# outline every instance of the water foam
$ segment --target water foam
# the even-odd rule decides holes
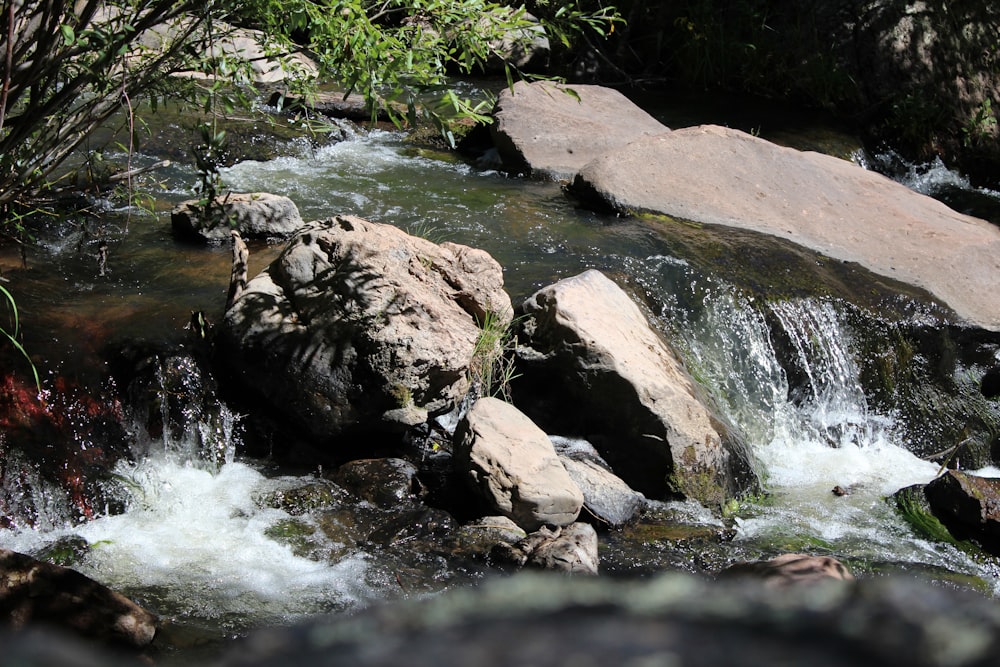
[[[117,472],[131,491],[128,512],[102,517],[75,527],[44,533],[23,532],[13,537],[12,549],[30,551],[60,535],[73,534],[83,537],[93,548],[77,569],[114,588],[156,598],[170,614],[207,618],[238,617],[249,624],[356,606],[378,596],[364,583],[368,565],[363,555],[351,556],[331,565],[294,556],[290,548],[266,536],[265,529],[290,516],[284,511],[263,506],[256,500],[281,484],[242,462],[225,463],[214,473],[195,464],[167,456],[155,456],[139,462],[119,465]]]

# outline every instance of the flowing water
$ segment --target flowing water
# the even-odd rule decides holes
[[[745,438],[765,492],[746,502],[731,521],[733,554],[768,557],[787,549],[841,556],[861,572],[914,567],[979,577],[993,593],[1000,593],[998,572],[959,551],[918,538],[884,499],[900,487],[932,480],[939,466],[912,454],[915,425],[900,412],[870,399],[864,353],[885,326],[884,354],[890,354],[893,327],[875,314],[858,317],[872,298],[865,276],[848,267],[835,270],[860,307],[837,291],[801,287],[823,263],[782,243],[762,243],[753,235],[659,220],[618,220],[578,209],[557,184],[523,181],[411,147],[396,133],[377,131],[323,146],[307,141],[289,144],[283,156],[264,161],[243,161],[224,171],[225,183],[235,190],[276,192],[293,198],[307,220],[347,213],[393,224],[436,241],[449,240],[487,249],[505,268],[506,285],[516,303],[543,285],[589,268],[599,268],[634,291],[727,420]],[[77,568],[132,595],[180,624],[212,626],[214,633],[237,633],[260,623],[287,622],[308,614],[348,609],[415,591],[434,591],[476,580],[482,573],[474,568],[460,573],[439,560],[422,561],[419,584],[400,580],[401,567],[385,567],[383,551],[327,542],[325,558],[308,558],[273,536],[273,528],[295,517],[259,499],[311,477],[290,477],[240,455],[236,415],[224,411],[209,424],[193,419],[184,435],[138,433],[133,459],[119,463],[115,475],[125,511],[76,524],[58,508],[66,494],[31,481],[31,465],[12,476],[8,462],[6,497],[34,507],[35,521],[0,533],[0,546],[31,552],[61,536],[80,535],[92,548]],[[203,310],[211,319],[219,317],[228,279],[228,249],[185,246],[172,240],[166,210],[190,191],[195,174],[182,165],[160,175],[168,187],[158,191],[157,213],[105,212],[101,228],[84,218],[39,229],[25,269],[13,255],[0,262],[20,305],[30,345],[51,384],[58,375],[83,385],[107,374],[101,354],[123,340],[181,341],[190,311]],[[933,304],[880,292],[877,303],[892,313],[885,316],[921,326],[937,313]],[[254,272],[275,256],[276,248],[252,247]],[[654,570],[664,546],[649,543],[648,567]],[[616,549],[609,548],[608,570],[625,572]],[[973,390],[978,367],[961,368]],[[696,521],[723,524],[722,520],[694,511]],[[1000,423],[996,405],[983,404],[992,419]],[[691,515],[691,507],[654,506]],[[101,246],[110,248],[106,265],[99,262]]]

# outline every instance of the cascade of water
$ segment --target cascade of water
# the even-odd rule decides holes
[[[745,432],[771,498],[752,515],[738,520],[740,538],[768,549],[825,549],[837,555],[871,561],[913,561],[973,572],[978,567],[964,555],[930,544],[913,535],[884,499],[899,488],[932,480],[938,467],[906,451],[894,414],[880,414],[869,406],[859,379],[859,369],[852,351],[852,336],[834,302],[812,298],[774,302],[761,306],[724,291],[710,298],[697,320],[690,323],[691,337],[686,341],[693,364],[730,420]],[[848,492],[843,496],[832,493],[835,486]]]

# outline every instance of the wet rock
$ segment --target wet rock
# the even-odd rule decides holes
[[[823,667],[906,665],[910,667],[986,667],[995,663],[1000,647],[1000,610],[993,599],[925,584],[908,577],[878,579],[831,587],[800,586],[777,590],[740,581],[710,582],[677,573],[624,582],[605,577],[571,578],[521,573],[510,577],[424,599],[379,606],[349,616],[335,615],[290,628],[276,628],[257,633],[219,663],[224,667],[281,664],[453,666],[570,665],[678,664],[687,667],[758,667],[781,664]]]
[[[534,548],[528,559],[529,564],[544,569],[577,574],[597,575],[599,562],[598,553],[598,540],[596,532],[590,524],[578,522],[562,528],[554,539],[543,542]]]
[[[511,317],[510,299],[503,290],[502,268],[484,251],[450,243],[437,244],[409,235],[394,227],[346,215],[311,223],[291,240],[278,259],[252,280],[225,315],[217,347],[231,369],[236,382],[263,395],[268,402],[315,439],[323,442],[345,433],[401,428],[396,411],[403,407],[418,410],[425,418],[451,410],[469,391],[468,367],[477,353],[476,346],[487,311],[503,322]]]
[[[584,497],[584,511],[600,523],[617,528],[623,526],[636,518],[645,505],[645,497],[632,489],[619,477],[615,475],[593,447],[585,441],[554,437],[550,437],[562,463],[570,477],[580,489]]]
[[[30,624],[46,624],[74,632],[88,638],[140,647],[148,645],[156,634],[157,618],[124,596],[71,569],[38,561],[28,556],[0,548],[0,618],[18,629]]]
[[[260,503],[264,506],[283,510],[294,517],[318,510],[333,509],[343,504],[348,499],[348,493],[334,482],[322,479],[316,479],[303,484],[296,485],[289,488],[274,491],[260,499]]]
[[[664,132],[668,129],[617,91],[600,86],[578,85],[567,87],[544,81],[531,83],[520,81],[500,92],[494,112],[495,121],[491,126],[494,143],[507,170],[550,179],[572,179],[580,168],[606,151],[623,146],[634,140]]]
[[[854,577],[842,563],[834,558],[826,556],[813,556],[802,554],[784,554],[775,558],[765,561],[739,563],[731,566],[722,571],[719,576],[723,578],[736,577],[748,577],[761,580],[765,585],[779,588],[807,584],[814,584],[826,581],[853,581]]]
[[[87,540],[77,535],[70,535],[61,537],[30,555],[40,561],[64,567],[69,567],[75,564],[89,553],[91,547]]]
[[[971,323],[994,331],[1000,330],[1000,304],[994,296],[1000,292],[1000,227],[956,212],[941,203],[878,174],[836,157],[784,148],[737,130],[713,126],[700,126],[656,135],[602,155],[581,169],[571,189],[583,199],[624,214],[649,212],[686,220],[747,229],[784,238],[839,260],[857,263],[876,273],[926,290]],[[534,132],[545,132],[544,126],[535,126]]]
[[[398,514],[384,520],[368,537],[369,542],[384,546],[402,546],[411,551],[439,551],[443,549],[440,545],[443,538],[455,528],[455,520],[446,512],[432,508],[421,508]]]
[[[987,398],[996,398],[1000,397],[1000,366],[996,366],[988,370],[983,377],[980,385],[981,393]]]
[[[700,399],[698,389],[677,358],[624,291],[598,271],[591,270],[538,291],[523,303],[525,344],[519,350],[523,378],[517,388],[528,386],[531,396],[542,395],[541,401],[521,400],[537,421],[551,432],[576,434],[591,441],[611,467],[629,486],[656,500],[681,495],[715,507],[737,491],[747,466],[738,444]]]
[[[924,491],[931,510],[957,539],[973,539],[993,555],[1000,555],[1000,479],[980,477],[953,470],[949,470],[927,485]]]
[[[527,536],[526,532],[508,517],[504,516],[490,516],[481,518],[461,526],[454,532],[454,551],[455,555],[485,558],[499,545],[512,545]]]
[[[418,471],[416,466],[402,459],[389,458],[357,460],[342,465],[331,475],[331,479],[357,496],[379,507],[387,509],[413,503],[419,495],[420,485],[417,475]]]
[[[486,397],[474,403],[456,429],[454,444],[454,463],[456,475],[468,482],[472,489],[493,508],[513,520],[528,532],[545,525],[565,526],[575,521],[583,505],[583,495],[560,462],[551,443],[545,433],[515,407],[498,399]]]
[[[596,575],[598,571],[598,541],[596,532],[591,525],[578,522],[565,527],[543,527],[512,544],[500,543],[491,552],[490,557],[494,562],[511,564],[520,567],[530,566],[548,570],[570,573]]]
[[[232,229],[238,230],[243,237],[249,239],[285,239],[301,229],[304,224],[296,205],[288,197],[266,193],[230,193],[216,197],[214,201],[212,216],[207,219],[198,200],[188,200],[176,206],[171,213],[172,228],[177,235],[186,238],[196,238],[209,243],[229,243]]]

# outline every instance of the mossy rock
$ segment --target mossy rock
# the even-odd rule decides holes
[[[31,555],[38,560],[65,567],[71,567],[78,563],[90,552],[91,546],[83,537],[76,535],[70,535],[59,538]]]
[[[298,516],[317,510],[333,509],[340,506],[348,496],[346,491],[329,480],[318,479],[298,486],[272,492],[261,498],[259,502],[262,506],[283,510],[294,516]]]

